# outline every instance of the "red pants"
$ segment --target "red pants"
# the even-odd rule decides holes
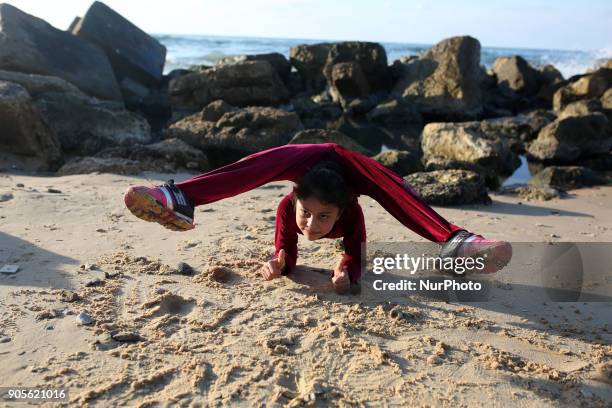
[[[375,200],[402,224],[421,236],[433,242],[445,242],[453,232],[462,229],[445,220],[421,199],[405,182],[402,177],[370,158],[332,143],[320,144],[286,145],[252,154],[236,162],[176,184],[197,206],[213,202],[240,194],[270,182],[286,180],[296,181],[309,169],[322,160],[334,160],[344,167],[348,181],[356,194],[370,196]]]

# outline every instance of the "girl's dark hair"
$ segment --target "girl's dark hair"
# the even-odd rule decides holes
[[[347,207],[352,198],[352,190],[347,184],[343,168],[338,163],[331,161],[324,161],[319,163],[302,175],[294,189],[295,196],[299,199],[304,200],[313,197],[324,203],[336,205],[341,210]]]

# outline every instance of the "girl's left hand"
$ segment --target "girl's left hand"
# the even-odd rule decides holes
[[[349,275],[347,269],[342,267],[342,261],[340,261],[334,270],[334,274],[332,278],[332,284],[337,294],[342,294],[347,293],[350,289],[350,280]]]

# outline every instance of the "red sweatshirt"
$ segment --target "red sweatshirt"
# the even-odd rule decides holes
[[[332,239],[343,237],[343,243],[345,252],[342,259],[343,267],[347,268],[352,284],[360,279],[362,271],[361,262],[362,245],[365,246],[366,235],[364,217],[361,207],[355,197],[344,211],[329,233],[324,238]],[[298,239],[297,233],[302,234],[296,222],[296,215],[293,200],[294,194],[292,191],[280,202],[277,209],[275,239],[275,257],[282,248],[286,254],[286,271],[282,274],[287,274],[294,270],[298,255],[297,243]]]

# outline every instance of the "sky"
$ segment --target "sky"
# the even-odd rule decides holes
[[[478,39],[483,46],[498,47],[579,50],[612,49],[612,1],[608,0],[371,0],[181,0],[164,1],[139,0],[107,0],[103,2],[148,33],[188,34],[334,40],[351,40],[427,44],[433,44],[445,38],[458,35],[470,35]],[[66,29],[74,17],[85,13],[92,0],[9,0],[10,4],[47,21],[58,28]]]

